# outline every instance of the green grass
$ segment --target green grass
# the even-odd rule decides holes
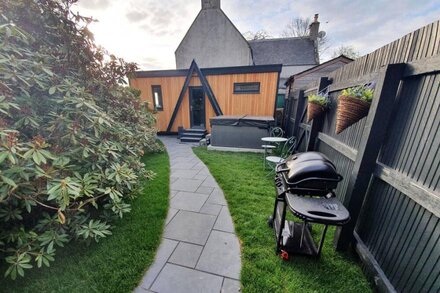
[[[145,155],[143,159],[149,169],[154,171],[157,175],[154,180],[147,181],[138,196],[132,202],[132,211],[116,223],[112,231],[113,235],[89,246],[78,242],[72,243],[58,251],[55,262],[51,264],[50,268],[35,269],[26,272],[26,276],[13,281],[6,279],[1,279],[0,291],[9,292],[114,292],[130,292],[137,286],[148,267],[153,262],[156,250],[159,244],[168,207],[169,181],[169,161],[167,153]]]
[[[293,256],[290,261],[284,261],[275,255],[275,243],[273,231],[267,225],[267,218],[272,213],[274,200],[274,189],[272,176],[266,177],[268,171],[263,170],[261,155],[255,154],[208,151],[204,148],[193,148],[197,156],[206,164],[225,194],[235,225],[236,230],[242,245],[242,264],[241,279],[244,292],[372,292],[370,285],[363,274],[358,262],[350,253],[339,254],[333,250],[332,241],[335,229],[329,229],[320,260],[305,257]]]

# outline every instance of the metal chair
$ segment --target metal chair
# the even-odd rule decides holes
[[[284,135],[284,130],[283,132],[282,128],[278,127],[275,127],[270,130],[270,136],[273,137],[283,137]]]
[[[270,144],[265,144],[261,146],[264,150],[263,165],[264,168],[266,168],[266,162],[265,158],[267,157],[268,151],[269,150],[273,150],[277,148],[277,146]],[[283,137],[284,133],[284,131],[279,127],[274,127],[270,129],[270,137]]]
[[[264,161],[268,163],[268,165],[272,165],[273,167],[270,173],[268,174],[270,174],[275,171],[275,169],[276,165],[283,162],[288,156],[292,154],[295,148],[296,144],[296,137],[292,136],[284,143],[280,156],[266,156]]]

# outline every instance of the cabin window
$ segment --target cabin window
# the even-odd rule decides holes
[[[159,85],[152,85],[152,91],[153,97],[154,109],[157,111],[163,111],[163,106],[162,95],[161,86]]]
[[[234,83],[234,94],[243,94],[256,93],[260,93],[260,83],[258,82],[248,82],[244,83]]]

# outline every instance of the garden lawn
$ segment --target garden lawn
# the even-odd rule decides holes
[[[320,260],[305,257],[293,256],[290,261],[284,261],[275,255],[275,241],[273,231],[267,224],[267,217],[272,214],[275,194],[272,176],[267,177],[268,171],[263,169],[262,154],[239,153],[208,151],[202,147],[192,149],[196,154],[207,166],[224,192],[235,226],[236,231],[242,244],[242,262],[241,281],[245,292],[373,292],[362,271],[357,260],[349,253],[337,253],[333,250],[332,241],[335,229],[329,229]]]
[[[160,241],[168,207],[169,183],[169,160],[166,152],[146,155],[143,160],[149,170],[153,170],[157,175],[152,181],[146,181],[138,196],[131,202],[132,211],[116,222],[111,236],[89,246],[82,243],[72,242],[64,248],[58,248],[55,262],[48,268],[28,270],[24,278],[19,277],[14,281],[7,279],[1,279],[0,291],[7,292],[96,292],[130,292],[135,288],[154,259],[155,253]],[[1,271],[3,274],[6,268],[2,266]]]

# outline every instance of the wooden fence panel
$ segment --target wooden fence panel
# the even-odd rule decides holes
[[[404,292],[438,292],[440,281],[438,277],[440,270],[440,227],[439,218],[419,205],[407,196],[379,179],[374,179],[364,206],[362,215],[357,228],[358,235],[380,266],[383,272],[397,291]]]
[[[338,198],[346,204],[352,214],[356,216],[363,203],[354,233],[355,246],[364,264],[365,271],[375,283],[379,291],[418,292],[440,292],[440,87],[440,21],[436,21],[340,68],[329,75],[332,106],[323,119],[315,141],[303,142],[298,151],[305,151],[311,146],[323,153],[333,161],[344,179],[336,190]],[[382,114],[378,125],[372,130],[371,118],[374,112],[337,136],[335,133],[337,98],[342,89],[376,80],[384,67],[395,63],[406,63],[401,79],[398,92],[391,97],[395,101],[380,111],[387,112],[391,119],[388,125],[381,125],[380,121],[388,117]],[[316,82],[304,89],[306,96],[317,91]],[[362,188],[357,190],[353,187],[359,179],[359,172],[363,173]],[[303,121],[298,129],[317,130]],[[377,133],[381,133],[383,140],[374,142],[374,138]],[[371,145],[377,150],[365,157],[365,152],[371,152]],[[366,144],[368,136],[373,144]],[[381,151],[377,154],[378,146]]]

